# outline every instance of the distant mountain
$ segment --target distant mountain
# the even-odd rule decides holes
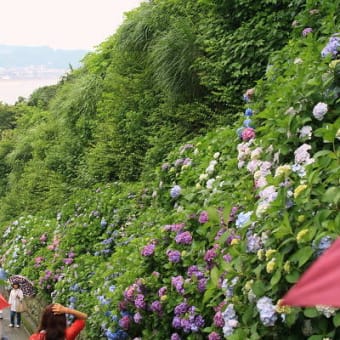
[[[33,46],[35,47],[24,46],[0,45],[0,68],[20,68],[30,66],[45,66],[46,68],[57,69],[67,69],[71,64],[73,68],[79,67],[82,59],[88,51],[86,50],[73,50],[55,49],[45,46]]]

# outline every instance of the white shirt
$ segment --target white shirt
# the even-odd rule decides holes
[[[9,298],[8,303],[12,306],[10,307],[11,311],[16,311],[17,305],[18,302],[23,300],[23,293],[21,289],[20,288],[16,289],[13,288],[10,293],[10,294]]]

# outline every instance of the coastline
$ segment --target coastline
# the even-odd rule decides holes
[[[0,79],[0,102],[6,104],[13,105],[17,101],[18,97],[22,97],[27,98],[37,89],[41,87],[56,84],[60,81],[61,75],[56,75],[58,76],[54,76],[43,78],[19,79]]]

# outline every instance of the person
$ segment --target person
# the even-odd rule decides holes
[[[15,321],[16,318],[16,327],[20,328],[21,322],[21,312],[18,311],[19,303],[21,303],[22,302],[24,297],[21,289],[19,283],[13,282],[12,284],[12,288],[10,292],[8,303],[11,305],[10,308],[10,322],[9,327],[14,327]]]
[[[55,303],[56,304],[51,304],[45,307],[44,311],[43,311],[38,331],[30,336],[29,340],[72,340],[76,339],[77,335],[84,329],[86,322],[87,316],[88,315],[84,313],[77,310],[65,307],[61,304]],[[66,314],[75,316],[74,322],[68,327],[67,326]]]
[[[4,319],[3,318],[3,313],[2,309],[8,307],[9,307],[9,305],[7,301],[4,296],[0,293],[0,320]],[[7,278],[7,274],[3,268],[2,267],[1,262],[0,264],[0,285],[1,285],[3,280],[4,282]]]
[[[4,296],[0,293],[0,320],[4,319],[3,318],[3,313],[2,309],[6,308],[10,306]]]

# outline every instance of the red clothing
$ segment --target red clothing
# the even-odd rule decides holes
[[[66,329],[66,335],[65,339],[68,340],[75,340],[77,336],[85,326],[85,320],[77,319],[72,323],[72,325]],[[29,340],[43,340],[45,339],[45,335],[43,331],[42,332],[33,334],[30,336]]]
[[[1,293],[0,295],[0,310],[1,310],[10,306],[10,305],[7,301],[2,295]]]

